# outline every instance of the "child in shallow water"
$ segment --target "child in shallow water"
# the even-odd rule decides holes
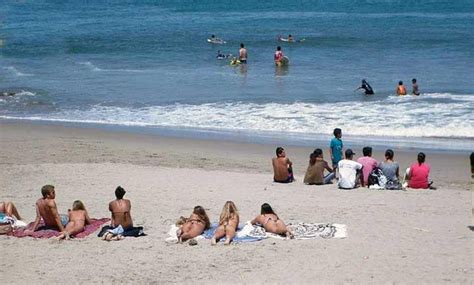
[[[211,240],[211,244],[214,245],[223,237],[225,236],[225,240],[224,244],[229,246],[236,233],[237,228],[239,223],[239,214],[235,204],[231,201],[227,201],[224,206],[220,215],[219,224]]]
[[[267,232],[283,235],[285,235],[289,238],[293,238],[293,236],[284,223],[273,210],[271,206],[267,203],[261,204],[261,214],[254,218],[251,222],[252,225],[258,224],[262,225]]]
[[[70,239],[70,236],[77,234],[84,231],[85,225],[92,223],[90,219],[84,205],[80,200],[76,200],[73,204],[72,210],[69,210],[69,221],[66,226],[64,231],[58,237],[59,240],[64,239]]]

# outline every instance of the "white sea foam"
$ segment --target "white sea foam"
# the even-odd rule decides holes
[[[7,67],[2,68],[6,70],[7,70],[16,76],[22,77],[25,76],[33,76],[33,74],[24,73],[19,71],[18,69],[13,66],[9,66]]]
[[[261,104],[249,103],[212,103],[197,105],[178,104],[140,108],[107,107],[98,105],[86,110],[66,110],[56,113],[33,117],[21,117],[26,119],[121,125],[128,126],[148,126],[212,130],[275,133],[285,133],[289,135],[303,135],[330,134],[335,127],[341,127],[345,134],[358,136],[405,137],[474,138],[474,97],[469,95],[454,95],[438,93],[419,96],[391,97],[384,100],[369,102],[307,103],[278,104],[274,103]],[[450,99],[449,102],[431,100],[430,98],[439,98]]]
[[[83,65],[91,69],[92,71],[97,72],[124,72],[137,73],[141,73],[149,71],[149,70],[130,69],[106,69],[100,68],[95,65],[91,62],[89,61],[85,61],[87,62],[80,62],[77,64]]]

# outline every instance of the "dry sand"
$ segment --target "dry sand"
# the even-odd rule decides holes
[[[286,147],[288,156],[294,161],[297,182],[289,185],[272,183],[271,160],[276,146],[173,138],[158,136],[0,121],[0,175],[1,185],[0,200],[14,201],[27,222],[35,218],[34,202],[39,198],[41,185],[54,184],[56,188],[59,211],[65,213],[75,199],[83,200],[92,217],[109,217],[108,202],[113,199],[115,186],[122,185],[127,191],[126,197],[132,201],[132,215],[136,225],[143,225],[148,237],[128,238],[119,242],[105,242],[93,235],[81,240],[63,241],[23,239],[1,236],[0,276],[3,284],[50,283],[237,283],[421,283],[474,283],[473,244],[474,232],[470,231],[472,200],[468,154],[427,154],[427,160],[431,165],[438,191],[380,191],[364,189],[341,191],[334,186],[305,186],[302,181],[310,148]],[[286,240],[269,239],[253,243],[211,247],[209,240],[200,240],[197,246],[165,243],[169,226],[181,215],[188,216],[195,205],[203,205],[214,222],[226,200],[233,200],[240,211],[241,221],[252,219],[259,211],[260,203],[269,202],[285,222],[322,222],[347,224],[348,237],[344,239]],[[404,169],[415,159],[416,153],[396,151],[396,158]],[[376,152],[375,157],[380,160],[382,155]]]

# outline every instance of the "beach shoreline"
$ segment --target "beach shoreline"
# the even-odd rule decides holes
[[[431,164],[437,190],[380,191],[363,188],[352,191],[338,191],[335,185],[307,186],[302,181],[312,147],[286,147],[287,154],[294,163],[297,182],[290,184],[272,183],[271,161],[276,146],[211,140],[178,138],[93,129],[0,121],[1,177],[3,184],[0,200],[13,201],[28,222],[35,218],[34,202],[40,197],[40,188],[45,184],[56,185],[58,211],[64,214],[75,199],[83,200],[92,218],[109,217],[108,202],[114,199],[113,191],[119,184],[127,190],[126,198],[132,201],[132,216],[136,225],[143,225],[148,236],[107,243],[92,235],[84,239],[60,242],[49,240],[0,236],[3,257],[0,261],[0,273],[8,284],[21,284],[34,280],[39,283],[75,282],[80,283],[264,283],[387,283],[473,283],[473,234],[467,227],[471,222],[472,196],[468,154],[427,153],[427,162]],[[346,224],[349,236],[345,239],[285,240],[269,239],[252,243],[211,247],[209,240],[198,240],[198,246],[165,243],[170,226],[181,215],[188,216],[195,205],[203,205],[214,223],[227,199],[234,201],[239,209],[242,223],[257,216],[261,203],[269,202],[285,222],[317,222]],[[415,160],[416,151],[404,152],[393,149],[402,169]],[[374,157],[379,161],[383,153],[375,152]],[[328,147],[322,146],[326,156]]]

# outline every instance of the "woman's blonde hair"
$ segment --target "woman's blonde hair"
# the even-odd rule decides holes
[[[223,224],[224,222],[228,222],[232,217],[237,216],[237,218],[239,214],[235,204],[231,201],[227,201],[224,206],[220,215],[219,224]]]
[[[73,209],[71,210],[86,210],[84,205],[82,201],[78,200],[77,200],[73,202]]]

